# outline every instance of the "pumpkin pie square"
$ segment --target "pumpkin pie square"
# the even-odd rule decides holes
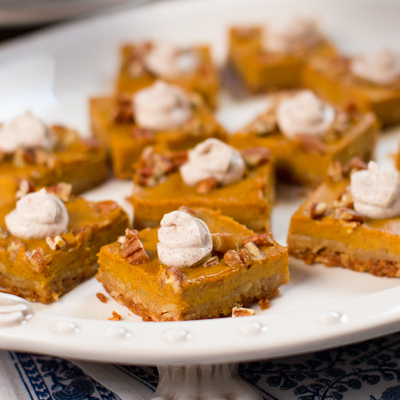
[[[100,269],[96,277],[111,296],[147,321],[168,321],[187,320],[222,317],[231,314],[234,307],[248,307],[254,302],[258,300],[263,309],[269,307],[269,300],[277,294],[280,286],[289,281],[287,248],[276,243],[269,234],[256,235],[253,231],[217,211],[203,208],[185,210],[206,223],[215,241],[212,257],[200,264],[189,268],[168,267],[160,262],[157,253],[157,228],[143,230],[139,232],[128,231],[126,236],[111,244],[102,247],[99,256]],[[127,249],[133,235],[138,235],[141,245],[140,251],[144,251],[149,259],[139,264],[134,263],[140,257],[132,257]],[[217,237],[228,236],[235,250],[221,247]]]
[[[77,131],[63,126],[54,125],[47,128],[56,142],[53,150],[19,148],[11,153],[0,153],[0,183],[8,186],[19,185],[21,181],[27,180],[37,187],[51,186],[61,182],[71,183],[73,194],[78,194],[97,186],[108,179],[108,170],[105,151],[97,140],[81,138]]]
[[[354,104],[361,110],[374,112],[381,123],[385,127],[391,126],[400,123],[400,79],[389,85],[378,85],[356,76],[351,72],[350,68],[353,58],[339,55],[328,57],[315,57],[309,60],[302,73],[302,78],[303,86],[312,89],[322,97],[340,106],[350,103]]]
[[[307,264],[321,263],[328,267],[338,266],[361,272],[367,272],[377,276],[400,277],[400,249],[399,242],[400,218],[375,219],[366,217],[354,210],[353,201],[348,189],[350,184],[349,173],[360,168],[367,168],[358,160],[353,160],[347,167],[341,167],[339,163],[334,165],[331,177],[316,190],[300,207],[292,216],[287,241],[289,249],[289,255],[302,260]]]
[[[134,187],[131,199],[134,209],[134,229],[154,228],[158,226],[164,214],[171,212],[184,205],[191,208],[196,207],[206,207],[211,209],[220,210],[222,214],[230,217],[242,224],[257,232],[264,232],[270,229],[270,217],[275,196],[275,184],[274,161],[268,149],[262,148],[248,148],[241,152],[247,168],[244,177],[238,181],[225,186],[219,186],[210,178],[193,187],[185,185],[178,168],[187,160],[187,152],[161,153],[147,148],[148,155],[144,153],[141,161],[137,164],[134,176]]]
[[[298,88],[302,85],[301,74],[307,59],[316,55],[323,57],[335,54],[337,51],[334,45],[325,38],[322,37],[318,44],[308,49],[303,49],[290,53],[282,53],[269,51],[263,48],[263,37],[265,28],[261,26],[255,26],[253,27],[231,27],[229,34],[228,69],[234,73],[244,85],[249,92],[254,93]]]
[[[23,239],[10,234],[5,223],[5,216],[15,208],[15,201],[0,203],[0,291],[19,296],[33,302],[49,303],[58,300],[60,296],[71,290],[79,284],[95,275],[98,269],[97,254],[101,246],[112,242],[125,231],[129,224],[129,220],[125,211],[113,201],[91,202],[78,197],[66,198],[64,189],[62,184],[47,190],[51,193],[64,200],[69,216],[68,230],[60,235],[43,239]]]
[[[184,73],[172,78],[166,78],[158,75],[146,68],[144,61],[145,56],[155,45],[154,41],[136,44],[127,44],[121,47],[120,56],[121,61],[116,84],[116,91],[119,93],[129,93],[131,94],[152,84],[158,79],[163,79],[170,83],[176,84],[188,92],[194,92],[200,95],[203,99],[212,109],[216,108],[217,102],[217,97],[220,85],[219,75],[217,70],[213,63],[212,58],[211,50],[209,46],[194,46],[183,50],[192,52],[198,57],[198,64],[194,70],[188,73]]]
[[[213,137],[226,140],[227,136],[226,132],[216,120],[211,111],[201,98],[195,94],[190,94],[192,113],[191,117],[178,127],[171,129],[158,131],[142,128],[135,123],[132,110],[131,97],[121,96],[111,96],[99,97],[90,99],[90,109],[91,125],[94,136],[100,140],[109,151],[114,175],[118,178],[125,179],[131,178],[134,170],[133,165],[139,158],[144,149],[148,146],[153,146],[160,149],[176,151],[190,148],[208,138]]]
[[[362,113],[356,107],[336,108],[336,115],[330,127],[322,137],[312,136],[305,131],[292,138],[287,137],[281,130],[277,122],[277,111],[280,103],[284,100],[296,95],[297,93],[284,92],[276,95],[272,98],[270,108],[245,127],[229,137],[228,143],[236,148],[241,149],[252,147],[263,146],[270,149],[275,161],[278,180],[312,187],[316,187],[323,182],[327,175],[329,166],[335,161],[345,164],[353,157],[358,157],[365,161],[369,161],[373,156],[379,132],[379,124],[375,115],[370,112]]]

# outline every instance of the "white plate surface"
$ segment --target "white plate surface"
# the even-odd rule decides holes
[[[64,296],[56,304],[44,305],[21,301],[11,306],[7,295],[0,295],[0,347],[53,354],[73,358],[112,362],[154,364],[226,362],[289,355],[358,341],[398,330],[400,318],[400,280],[381,278],[338,268],[310,267],[291,259],[291,280],[271,303],[271,309],[262,312],[258,307],[254,317],[166,323],[146,323],[110,298],[106,305],[100,302],[94,294],[105,291],[94,278]],[[108,92],[112,89],[117,63],[118,45],[128,40],[163,39],[185,44],[204,42],[212,44],[216,61],[222,63],[226,53],[226,31],[232,23],[266,22],[289,13],[315,17],[345,52],[357,52],[376,49],[385,44],[399,48],[400,26],[396,17],[400,14],[400,3],[373,1],[330,1],[192,0],[183,2],[166,2],[59,27],[3,46],[0,50],[0,120],[6,120],[29,108],[46,121],[63,123],[88,132],[87,100],[89,96]],[[218,118],[231,132],[240,127],[263,109],[266,103],[265,96],[239,103],[223,93]],[[278,202],[273,213],[273,231],[278,242],[285,243],[290,216],[303,200],[300,189],[284,188],[279,190]],[[130,182],[112,181],[87,194],[87,198],[96,200],[113,198],[129,209],[129,204],[123,200],[132,191]],[[389,155],[397,150],[399,132],[395,129],[381,137],[377,157],[383,164],[393,167]],[[114,309],[123,317],[119,322],[107,321]]]

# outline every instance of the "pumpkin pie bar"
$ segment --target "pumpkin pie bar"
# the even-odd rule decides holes
[[[316,187],[324,181],[329,165],[335,160],[345,165],[352,157],[358,157],[366,161],[370,160],[373,155],[379,131],[379,125],[374,114],[370,112],[363,113],[352,107],[345,109],[339,109],[319,99],[311,91],[306,90],[292,93],[284,93],[275,95],[268,110],[244,128],[229,138],[229,143],[235,147],[241,149],[253,146],[264,146],[270,149],[275,159],[277,173],[280,180],[309,186]]]
[[[222,317],[231,314],[234,307],[248,307],[257,300],[263,309],[268,308],[270,299],[278,293],[278,288],[289,281],[287,248],[276,243],[269,234],[258,234],[217,211],[203,208],[193,209],[184,208],[185,212],[176,211],[166,215],[162,221],[161,228],[147,229],[140,231],[127,231],[125,236],[113,243],[102,247],[99,254],[99,271],[96,277],[115,300],[124,305],[147,321],[166,321],[187,320]],[[168,246],[173,239],[177,239],[173,249]]]
[[[150,42],[139,44],[130,44],[124,45],[121,49],[121,63],[117,81],[117,85],[116,89],[118,93],[132,93],[151,85],[158,79],[162,79],[182,87],[186,92],[197,92],[211,108],[215,108],[220,84],[218,72],[213,63],[209,46],[198,46],[187,48],[179,48],[170,44]]]
[[[104,182],[108,177],[108,170],[106,160],[106,152],[96,140],[81,138],[77,131],[61,126],[46,126],[29,113],[25,113],[0,126],[0,183],[9,185],[18,184],[23,180],[28,180],[37,186],[51,186],[63,181],[72,184],[73,193],[77,194],[90,189]]]
[[[264,148],[253,148],[245,149],[240,153],[221,142],[215,139],[208,139],[189,152],[189,161],[187,152],[160,153],[151,148],[146,149],[136,169],[134,176],[135,183],[131,200],[134,207],[134,227],[139,230],[148,227],[154,228],[158,226],[164,214],[177,209],[183,205],[190,207],[205,207],[221,210],[222,214],[229,216],[241,223],[258,232],[268,231],[270,224],[270,216],[275,193],[273,160],[268,149]],[[226,148],[241,162],[242,173],[230,182],[226,182],[218,169],[216,162],[220,161],[225,157]],[[233,170],[237,168],[228,163],[222,166],[222,171],[228,169]],[[196,157],[195,163],[189,162],[192,153],[196,153],[192,158]],[[193,183],[188,179],[194,179]]]
[[[159,81],[152,86],[137,93],[132,97],[111,96],[94,98],[90,99],[90,113],[93,134],[108,148],[111,156],[114,175],[119,178],[126,179],[132,176],[133,164],[138,161],[141,153],[148,145],[167,150],[185,150],[210,137],[215,137],[226,140],[226,132],[216,121],[211,111],[198,95],[185,93],[178,87]],[[139,102],[134,100],[140,96]],[[141,114],[145,114],[143,119]]]
[[[292,217],[288,237],[289,255],[304,260],[307,264],[322,263],[327,266],[339,266],[361,272],[368,272],[377,276],[400,277],[400,251],[399,240],[400,218],[400,195],[398,179],[393,173],[380,170],[376,164],[371,161],[368,167],[359,160],[353,160],[344,168],[336,163],[331,170],[331,178],[317,189],[296,212]]]
[[[260,26],[243,28],[235,27],[230,30],[229,39],[228,69],[234,72],[244,84],[247,90],[251,92],[263,92],[272,90],[293,89],[301,86],[301,72],[308,58],[316,55],[325,56],[336,54],[335,46],[323,36],[314,22],[297,18],[292,20],[288,20],[278,24],[271,24],[265,27]]]
[[[28,193],[19,200],[16,207],[16,202],[0,203],[0,291],[20,296],[30,301],[49,303],[58,300],[60,296],[97,273],[97,254],[101,246],[112,242],[125,231],[129,223],[127,214],[114,201],[90,202],[80,198],[67,198],[65,184],[59,184],[51,189]],[[36,236],[30,235],[33,228],[39,229]],[[61,231],[54,231],[54,226],[61,225]],[[46,213],[42,212],[45,207]]]
[[[303,85],[313,90],[321,96],[334,103],[340,105],[350,102],[356,104],[359,109],[373,111],[384,127],[400,123],[400,55],[387,50],[361,57],[347,57],[338,55],[330,57],[316,57],[311,59],[303,71]]]

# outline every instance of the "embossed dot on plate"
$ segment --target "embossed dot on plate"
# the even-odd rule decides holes
[[[120,339],[127,338],[131,337],[131,333],[127,331],[123,328],[111,327],[113,328],[109,328],[104,332],[105,336],[106,336],[112,339]]]
[[[327,311],[320,314],[317,318],[319,322],[329,325],[337,323],[342,322],[342,323],[347,322],[347,316],[339,312],[333,311]]]
[[[164,337],[167,341],[174,342],[179,342],[191,339],[192,335],[184,330],[182,329],[171,329],[164,332]]]
[[[53,327],[54,332],[61,334],[67,334],[78,333],[79,331],[79,329],[74,323],[66,321],[60,321]]]
[[[248,322],[250,323],[245,323],[240,326],[239,329],[240,332],[245,335],[253,335],[267,332],[268,328],[256,322]]]

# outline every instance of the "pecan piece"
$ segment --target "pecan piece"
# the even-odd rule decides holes
[[[251,316],[255,314],[255,311],[252,309],[240,307],[233,307],[232,312],[232,317],[242,317]]]
[[[123,94],[119,94],[116,98],[116,113],[114,117],[114,122],[118,124],[129,123],[133,123],[134,119],[132,103],[130,96],[128,96]]]
[[[244,264],[240,257],[238,252],[234,250],[228,250],[224,255],[224,260],[226,264],[234,268],[243,266]]]
[[[297,134],[294,140],[295,143],[301,148],[305,151],[311,153],[315,153],[319,154],[324,155],[328,152],[327,151],[326,147],[319,138],[310,135],[304,134]]]
[[[18,148],[14,153],[13,158],[13,164],[18,168],[22,168],[26,166],[26,164],[31,163],[34,161],[34,157],[32,152],[22,148]]]
[[[261,309],[262,310],[269,309],[270,307],[270,303],[268,298],[264,298],[266,299],[261,299],[257,302]]]
[[[133,127],[131,132],[134,139],[142,141],[150,141],[154,139],[155,135],[153,131],[149,129],[143,128],[136,126],[134,127]]]
[[[56,162],[56,158],[54,155],[40,149],[39,149],[35,151],[34,155],[35,163],[39,165],[43,165],[48,167],[49,168],[55,167],[54,166]]]
[[[254,168],[262,165],[270,161],[271,157],[271,153],[270,149],[263,147],[252,147],[254,148],[249,148],[241,150],[241,153],[244,160],[246,164],[249,168]]]
[[[176,152],[172,152],[169,156],[170,159],[173,164],[175,170],[179,169],[179,167],[183,165],[188,159],[188,152],[186,151],[174,151]]]
[[[218,263],[219,261],[219,260],[218,256],[214,256],[210,257],[204,264],[204,267],[208,268],[209,267],[210,267]]]
[[[10,233],[5,229],[1,227],[0,228],[0,239],[7,239],[10,235]]]
[[[143,245],[136,234],[134,234],[134,231],[128,231],[125,237],[125,241],[121,245],[122,255],[126,260],[129,264],[139,264],[144,263],[149,261],[150,259],[145,250],[144,249]]]
[[[247,250],[248,250],[250,254],[252,259],[259,261],[266,259],[266,257],[264,253],[262,251],[253,241],[249,241],[244,245]]]
[[[327,176],[334,182],[339,182],[343,180],[345,175],[344,170],[342,166],[339,162],[335,161],[328,166],[327,172]]]
[[[196,187],[196,191],[200,194],[206,194],[218,186],[218,184],[215,178],[211,177],[203,180],[198,183]]]
[[[16,198],[19,199],[20,199],[26,195],[26,194],[31,193],[35,191],[35,186],[33,182],[29,180],[24,179],[23,181],[22,179],[19,185],[19,189],[16,193]]]
[[[34,251],[29,257],[29,260],[32,265],[32,269],[33,271],[38,273],[42,272],[45,268],[47,264],[43,249],[39,247],[39,248]]]
[[[244,248],[239,251],[239,256],[244,265],[247,267],[251,264],[252,260],[251,261],[251,256],[249,252],[246,248]]]
[[[194,210],[190,209],[190,208],[185,206],[181,206],[179,209],[179,211],[185,212],[194,217],[195,215],[195,214]]]
[[[323,218],[327,209],[327,204],[323,202],[319,203],[312,202],[312,204],[310,210],[310,215],[311,219],[318,219]]]
[[[70,201],[70,198],[72,190],[72,185],[64,182],[61,182],[57,184],[46,189],[47,192],[54,195],[63,201],[66,202]]]
[[[46,237],[46,242],[51,250],[58,250],[66,246],[66,241],[60,236],[55,236],[54,238],[50,237]]]
[[[344,208],[339,208],[335,210],[335,217],[342,220],[346,222],[352,222],[363,223],[365,220],[365,216],[352,209],[346,208],[342,207]]]
[[[118,204],[116,202],[109,200],[108,201],[104,201],[98,202],[95,203],[95,207],[99,210],[101,214],[108,214],[112,211],[118,208]]]
[[[237,246],[233,239],[231,234],[226,232],[221,232],[223,233],[213,233],[212,236],[213,246],[213,250],[217,251],[218,252],[225,253],[230,250],[237,250]]]
[[[367,169],[368,168],[368,164],[358,157],[354,157],[349,161],[348,166],[350,173],[355,171]]]
[[[96,296],[102,303],[106,303],[107,302],[107,298],[106,297],[103,293],[99,292],[98,293],[97,291]]]
[[[271,234],[267,233],[264,233],[260,234],[256,234],[249,237],[244,238],[242,242],[244,246],[247,242],[253,241],[256,245],[261,246],[273,246],[274,244]]]
[[[271,111],[259,116],[249,127],[248,129],[252,131],[258,136],[266,136],[269,134],[273,133],[276,129],[276,120],[275,113]]]

